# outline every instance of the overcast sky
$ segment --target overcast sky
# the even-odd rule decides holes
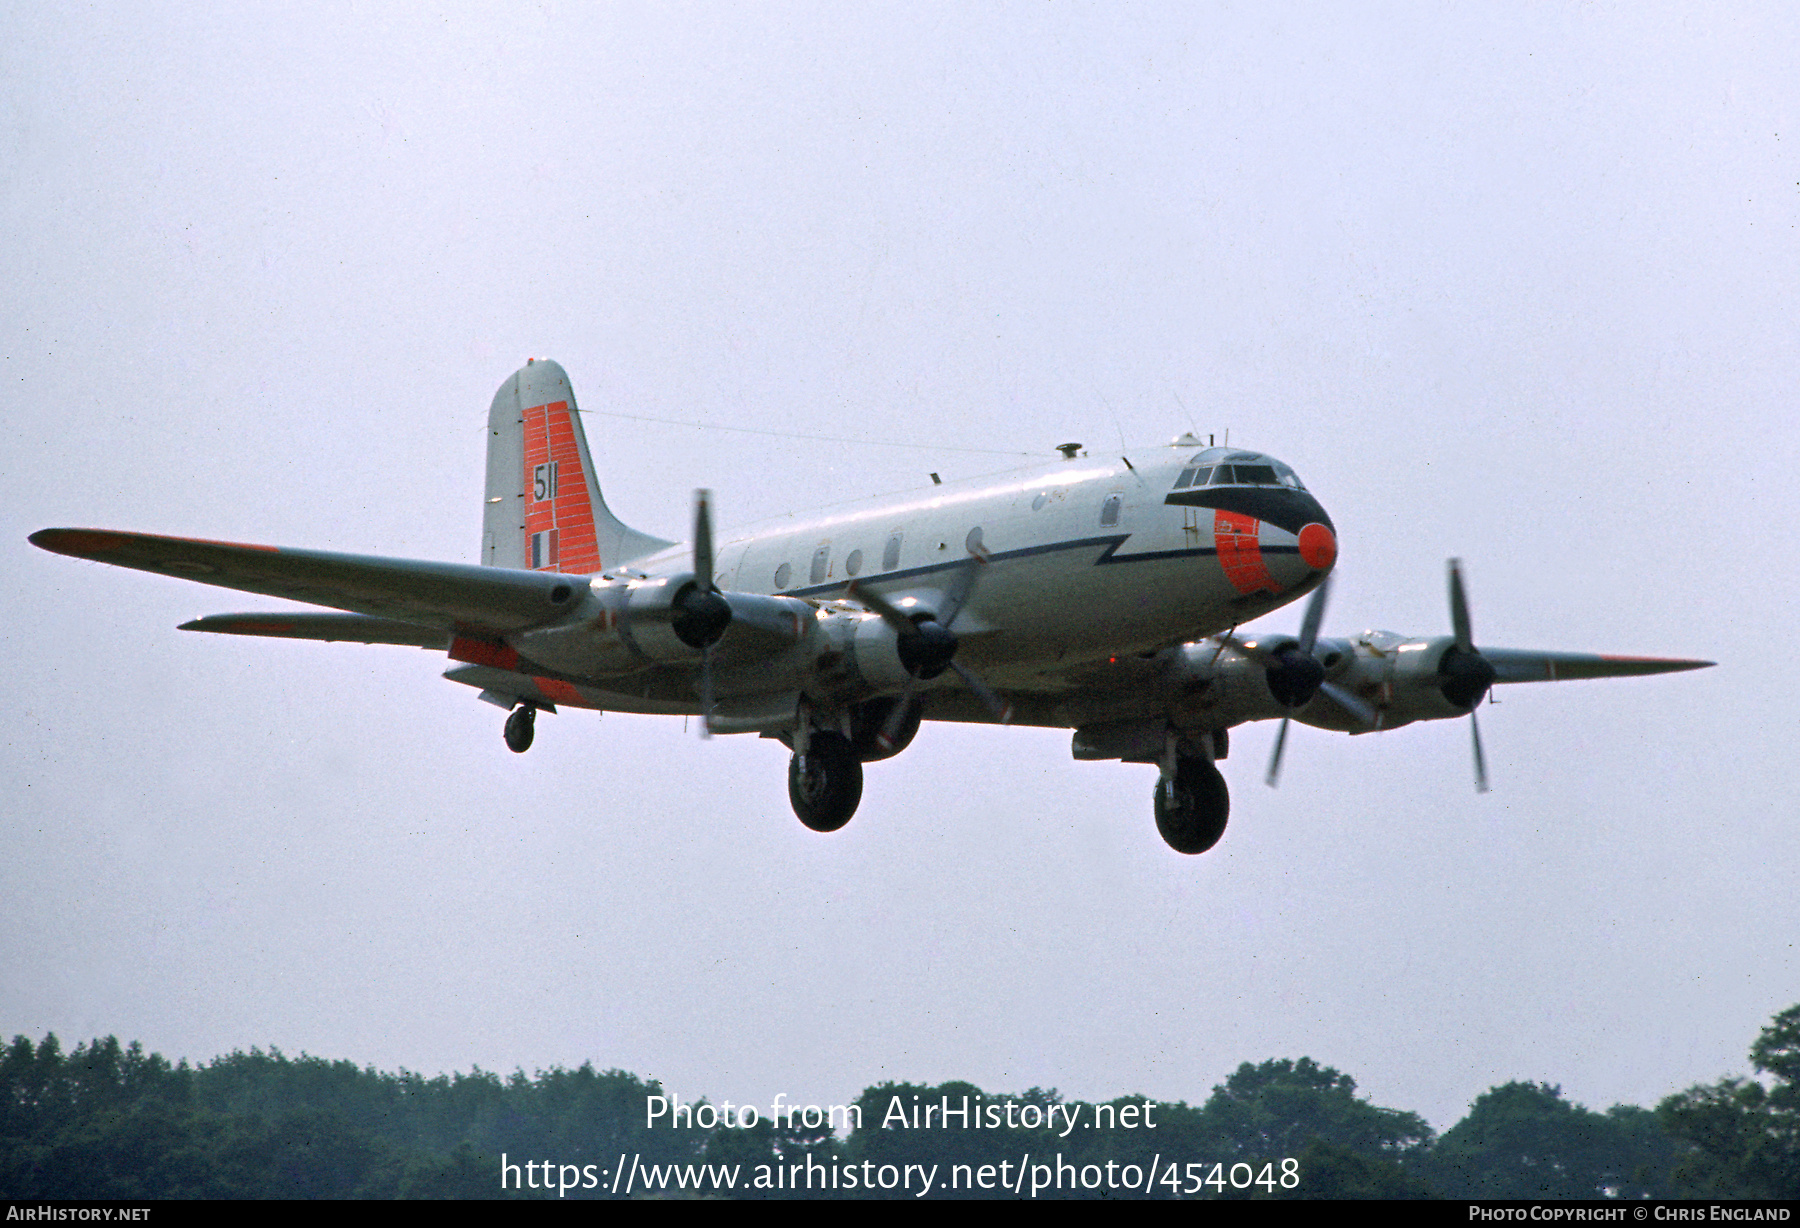
[[[196,1061],[251,1044],[418,1071],[616,1066],[712,1100],[841,1102],[887,1078],[1199,1101],[1241,1061],[1308,1055],[1444,1128],[1493,1083],[1544,1079],[1590,1107],[1640,1103],[1734,1072],[1766,1019],[1800,999],[1794,548],[1800,270],[1800,37],[1786,7],[1174,5],[263,7],[13,4],[0,13],[0,515],[4,712],[0,719],[0,1034],[119,1037]],[[807,833],[788,810],[783,749],[752,737],[701,740],[677,720],[573,712],[542,718],[529,755],[506,752],[501,719],[423,650],[228,639],[177,632],[188,617],[280,604],[37,552],[23,539],[42,526],[94,526],[469,562],[478,556],[486,408],[498,384],[533,354],[568,368],[611,508],[643,531],[684,538],[695,486],[729,524],[1002,468],[1066,440],[1150,446],[1195,428],[1290,462],[1334,517],[1342,544],[1327,632],[1446,633],[1445,558],[1465,559],[1477,639],[1491,645],[1712,658],[1718,669],[1670,677],[1503,688],[1481,716],[1494,792],[1473,793],[1466,721],[1354,738],[1297,728],[1279,792],[1260,783],[1274,725],[1234,732],[1231,830],[1210,855],[1175,856],[1154,832],[1151,767],[1072,761],[1067,731],[927,726],[904,756],[869,768],[861,812],[836,836]]]

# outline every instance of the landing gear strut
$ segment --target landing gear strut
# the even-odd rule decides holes
[[[1227,825],[1230,803],[1228,788],[1218,768],[1210,757],[1178,755],[1173,774],[1165,772],[1158,782],[1155,794],[1155,814],[1158,831],[1173,850],[1190,855],[1206,852],[1220,840]]]
[[[852,744],[838,732],[825,730],[815,730],[797,745],[789,766],[789,795],[795,814],[806,827],[817,832],[833,832],[845,826],[859,805],[863,784],[862,764]]]
[[[535,716],[536,708],[530,704],[522,704],[509,715],[504,725],[504,738],[509,749],[515,753],[524,753],[532,744],[534,737]]]

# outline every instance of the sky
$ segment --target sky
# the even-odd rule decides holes
[[[253,1045],[420,1072],[617,1067],[715,1101],[842,1103],[885,1079],[1199,1102],[1241,1062],[1308,1055],[1444,1129],[1495,1083],[1544,1080],[1590,1108],[1641,1103],[1734,1073],[1768,1017],[1800,1000],[1793,546],[1800,341],[1800,35],[1780,5],[1091,5],[45,6],[0,11],[0,660],[0,1034],[119,1037],[194,1062]],[[1278,791],[1261,784],[1273,724],[1233,731],[1231,829],[1208,855],[1179,857],[1154,832],[1151,767],[1071,760],[1068,731],[928,725],[904,755],[869,768],[860,813],[835,836],[808,833],[788,810],[785,750],[754,738],[701,739],[678,719],[561,712],[515,757],[491,708],[420,649],[242,640],[177,632],[187,618],[281,603],[45,554],[24,542],[39,527],[90,526],[466,562],[479,551],[486,406],[526,356],[554,357],[570,372],[609,506],[634,528],[685,538],[693,489],[712,488],[719,527],[1004,469],[1071,439],[1106,448],[1213,432],[1291,463],[1334,518],[1341,545],[1326,633],[1446,634],[1445,559],[1463,558],[1480,643],[1711,659],[1716,669],[1664,677],[1502,688],[1480,715],[1493,792],[1475,794],[1464,721],[1353,738],[1296,727]],[[1292,609],[1253,629],[1296,630]]]

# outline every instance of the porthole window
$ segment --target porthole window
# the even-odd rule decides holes
[[[789,584],[792,574],[792,569],[789,563],[783,562],[776,570],[774,578],[775,586],[779,589],[785,589]]]
[[[882,566],[884,570],[893,570],[899,566],[903,533],[896,532],[890,536],[884,548]]]
[[[1041,509],[1047,501],[1048,496],[1044,493],[1039,493],[1034,498],[1032,504],[1032,511],[1042,510]]]
[[[862,550],[858,549],[853,551],[845,558],[845,571],[847,575],[853,577],[859,574],[863,560]]]
[[[814,553],[811,566],[811,583],[816,584],[824,582],[828,578],[829,568],[830,547],[828,543],[819,547]]]
[[[1116,493],[1107,496],[1103,504],[1100,517],[1100,526],[1105,527],[1115,527],[1119,522],[1123,494]]]
[[[966,550],[971,554],[980,554],[984,553],[982,529],[978,526],[970,530],[965,541]]]

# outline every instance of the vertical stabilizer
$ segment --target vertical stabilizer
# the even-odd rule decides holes
[[[558,362],[532,359],[498,389],[490,409],[482,563],[507,568],[555,571],[578,575],[599,573],[673,544],[631,529],[614,517],[603,500],[568,377]]]

